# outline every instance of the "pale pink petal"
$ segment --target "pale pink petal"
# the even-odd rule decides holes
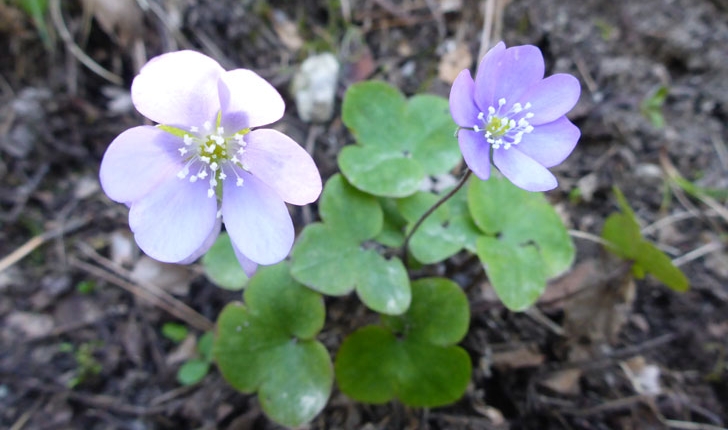
[[[573,108],[579,98],[581,90],[580,83],[574,76],[566,74],[555,74],[545,79],[530,87],[527,92],[523,93],[519,100],[524,106],[527,102],[531,104],[530,112],[534,113],[534,117],[528,120],[532,126],[548,123],[555,120],[564,115]]]
[[[133,102],[138,111],[146,117],[158,123],[188,129],[192,126],[202,127],[206,121],[214,122],[220,109],[220,103],[218,95],[218,81],[224,70],[215,60],[195,51],[179,51],[161,55],[150,60],[141,70],[132,82],[131,93]]]
[[[491,165],[490,156],[490,145],[486,142],[482,133],[464,129],[458,130],[458,139],[460,150],[467,165],[473,172],[476,176],[483,180],[487,180],[490,175],[490,169]]]
[[[222,206],[223,221],[234,245],[246,258],[259,264],[274,264],[284,259],[290,251],[294,238],[294,231],[291,217],[283,200],[270,188],[254,176],[239,170],[238,175],[244,179],[244,184],[236,187],[236,180],[224,180]]]
[[[518,144],[517,149],[545,167],[552,167],[561,163],[574,149],[580,136],[580,130],[565,117],[561,117],[555,121],[535,127],[532,133],[522,135],[522,141]]]
[[[320,174],[311,156],[297,143],[289,137],[275,130],[269,129],[257,129],[244,136],[247,143],[245,161],[249,164],[250,172],[278,194],[280,198],[289,203],[299,205],[304,205],[315,201],[321,193],[322,185]]]
[[[155,127],[149,126],[138,126],[125,131],[115,138],[108,148],[102,160],[100,170],[100,182],[105,193],[114,201],[128,204],[139,199],[155,188],[165,179],[175,176],[183,168],[182,159],[177,151],[180,144],[180,139]]]
[[[251,70],[243,69],[237,69],[226,72],[221,76],[218,87],[220,102],[222,109],[222,125],[228,133],[233,133],[248,128],[263,126],[279,120],[284,114],[285,104],[280,94],[270,83]]]
[[[504,176],[517,186],[528,191],[545,191],[553,189],[557,186],[556,178],[545,167],[521,152],[515,146],[507,150],[502,148],[494,151],[493,159],[496,166]]]
[[[192,263],[207,252],[213,245],[220,234],[222,223],[221,217],[216,217],[216,221],[215,225],[210,233],[208,237],[198,249],[191,255],[183,260],[176,262],[178,264],[188,264]]]
[[[449,97],[450,111],[453,118],[456,124],[462,127],[472,128],[476,124],[481,125],[481,121],[477,119],[480,110],[476,105],[474,100],[475,92],[475,86],[469,70],[465,69],[459,73],[452,86]]]
[[[252,277],[257,270],[258,264],[249,259],[244,255],[236,248],[233,243],[233,249],[236,256],[243,270],[248,277]]]
[[[173,263],[184,261],[194,255],[206,242],[216,225],[217,202],[215,198],[207,198],[208,183],[202,180],[191,184],[188,180],[172,176],[140,200],[132,203],[129,215],[129,223],[139,247],[149,256],[159,261]]]
[[[479,64],[475,80],[475,100],[477,104],[482,112],[487,112],[488,107],[494,105],[494,98],[495,88],[499,74],[499,64],[506,49],[504,42],[500,42],[488,51]]]

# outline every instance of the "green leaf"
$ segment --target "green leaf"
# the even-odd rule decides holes
[[[640,105],[640,112],[657,128],[662,128],[665,122],[662,110],[665,102],[669,93],[669,88],[663,85],[654,90],[644,98]]]
[[[383,317],[384,326],[369,326],[359,329],[345,339],[337,355],[335,366],[338,385],[345,394],[359,401],[370,403],[383,403],[397,398],[408,406],[435,407],[452,403],[462,396],[470,379],[471,365],[469,355],[461,348],[453,345],[461,340],[466,334],[469,322],[469,311],[467,299],[461,289],[451,281],[439,278],[429,278],[416,281],[412,284],[412,305],[406,314],[396,317]]]
[[[426,175],[433,175],[449,172],[460,160],[460,152],[452,133],[456,127],[451,118],[447,99],[432,95],[417,95],[408,100],[395,88],[383,82],[368,81],[353,85],[347,90],[342,107],[342,119],[357,140],[357,144],[343,148],[338,159],[340,169],[353,186],[372,195],[391,197],[405,197],[417,191]]]
[[[188,330],[186,326],[181,324],[175,323],[165,323],[162,327],[162,335],[168,339],[176,343],[180,342],[186,338],[188,334]]]
[[[395,199],[387,198],[380,198],[378,199],[384,215],[382,231],[374,239],[381,244],[393,248],[398,248],[402,246],[405,238],[404,230],[406,226],[407,221],[400,213],[397,207],[397,203]]]
[[[212,361],[212,356],[214,341],[214,336],[213,332],[206,332],[199,338],[196,347],[198,352],[204,360]]]
[[[24,10],[31,18],[37,30],[40,37],[44,44],[49,49],[53,48],[52,47],[50,36],[46,23],[45,18],[48,8],[49,3],[48,0],[16,0],[16,2],[20,8]]]
[[[383,224],[383,212],[376,199],[361,192],[350,186],[341,175],[335,175],[326,183],[321,200],[321,214],[324,222],[311,224],[305,228],[299,237],[291,253],[292,262],[291,273],[296,280],[321,293],[337,296],[349,294],[355,289],[366,306],[380,313],[400,314],[408,308],[411,298],[409,279],[404,266],[398,258],[385,259],[376,249],[377,245],[371,240],[381,232]]]
[[[639,246],[639,257],[636,262],[645,269],[644,270],[652,275],[665,285],[672,289],[681,292],[686,292],[689,288],[689,282],[687,278],[681,270],[673,264],[669,257],[649,242],[643,241]]]
[[[521,245],[503,241],[487,236],[483,236],[477,240],[477,254],[483,263],[489,279],[493,286],[496,293],[506,307],[514,311],[522,311],[529,307],[538,299],[545,289],[547,279],[544,273],[545,267],[536,247],[532,245]]]
[[[353,187],[339,174],[334,174],[326,183],[320,199],[320,215],[327,225],[347,236],[357,240],[369,240],[381,231],[383,222],[383,212],[376,198],[362,192]]]
[[[520,189],[504,178],[495,175],[487,181],[473,180],[468,188],[468,205],[475,224],[485,235],[477,240],[476,251],[497,294],[507,307],[513,310],[522,310],[533,304],[544,290],[548,279],[558,276],[570,268],[575,256],[575,248],[561,219],[542,193],[533,193]]]
[[[681,292],[687,291],[689,287],[689,282],[683,272],[673,264],[670,258],[643,237],[635,215],[621,191],[615,187],[615,194],[622,213],[612,213],[605,221],[602,232],[602,238],[607,242],[606,249],[623,259],[633,261],[632,272],[637,279],[642,279],[647,272],[671,289]]]
[[[235,303],[227,305],[219,316],[213,354],[222,375],[235,388],[245,393],[252,393],[257,391],[263,411],[274,421],[287,426],[299,426],[313,419],[325,405],[330,394],[333,382],[333,370],[327,350],[315,337],[323,327],[325,315],[323,300],[320,295],[304,287],[291,278],[287,264],[283,263],[277,265],[262,267],[251,280],[244,294],[245,304]]]
[[[229,235],[225,232],[222,232],[213,245],[203,258],[202,262],[205,275],[214,283],[221,288],[229,290],[242,290],[248,282],[248,278],[235,255]]]
[[[423,222],[410,240],[409,249],[415,259],[424,264],[431,264],[445,260],[464,248],[474,249],[476,239],[481,233],[474,224],[464,204],[464,198],[458,198],[467,194],[463,191],[459,191],[452,198],[442,205]],[[409,197],[398,200],[398,209],[409,223],[408,232],[425,212],[431,208],[440,198],[440,196],[425,192],[419,192]]]
[[[199,382],[208,374],[210,367],[210,362],[203,359],[192,359],[185,362],[179,369],[177,373],[177,381],[181,384],[186,386],[193,385]]]

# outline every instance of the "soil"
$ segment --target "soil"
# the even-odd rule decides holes
[[[214,370],[197,385],[183,388],[176,380],[176,370],[194,351],[168,340],[160,331],[165,322],[183,322],[198,337],[226,304],[240,295],[213,287],[197,265],[165,271],[166,280],[145,265],[129,236],[126,207],[111,202],[99,188],[98,167],[106,147],[120,132],[145,121],[130,105],[129,86],[140,65],[158,53],[186,48],[203,51],[228,68],[249,67],[271,81],[287,99],[286,115],[277,127],[311,150],[325,178],[335,173],[337,150],[353,141],[341,122],[339,106],[347,85],[367,77],[388,81],[409,95],[423,91],[448,96],[447,58],[474,69],[480,49],[486,2],[467,0],[260,1],[256,0],[149,0],[134,14],[135,0],[120,2],[122,10],[84,14],[91,7],[118,3],[98,0],[49,3],[59,5],[63,26],[83,54],[121,79],[116,84],[88,69],[68,47],[58,17],[45,16],[49,36],[44,44],[31,19],[13,1],[0,3],[0,266],[0,427],[18,429],[88,429],[279,428],[263,416],[256,397],[237,393]],[[728,3],[724,0],[643,0],[638,2],[501,0],[496,3],[495,30],[508,45],[535,44],[545,53],[548,74],[566,71],[582,81],[582,97],[569,117],[583,130],[576,152],[555,169],[560,186],[548,195],[576,235],[577,265],[568,275],[551,283],[544,297],[531,312],[511,313],[496,301],[478,262],[460,256],[440,270],[462,284],[471,299],[472,327],[463,344],[475,364],[472,382],[463,398],[452,406],[430,410],[407,408],[395,402],[376,406],[355,403],[335,389],[328,407],[307,427],[313,429],[714,429],[728,427],[728,265],[725,198],[728,182]],[[621,188],[643,224],[647,237],[659,245],[690,278],[689,292],[675,293],[652,278],[634,281],[621,263],[610,260],[583,233],[599,235],[604,219],[617,208],[612,186]],[[320,125],[300,121],[290,85],[296,69],[309,54],[332,51],[342,64],[334,118]],[[352,297],[327,301],[329,316],[321,340],[334,352],[345,334],[374,318]],[[670,91],[660,110],[665,126],[659,127],[644,113],[644,102],[662,86]],[[147,283],[163,284],[173,303],[145,300],[142,295]],[[298,229],[315,217],[315,207],[293,210]],[[716,193],[692,192],[676,185],[675,174]]]

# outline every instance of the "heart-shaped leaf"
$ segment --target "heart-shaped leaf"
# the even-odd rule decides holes
[[[454,402],[464,393],[471,375],[471,365],[469,356],[463,349],[454,345],[465,336],[469,322],[469,309],[467,299],[458,285],[449,280],[438,278],[429,278],[412,282],[412,303],[408,311],[400,316],[383,316],[383,326],[372,325],[359,329],[344,340],[336,358],[335,367],[338,385],[343,392],[354,399],[369,403],[382,403],[396,398],[410,406],[432,407],[445,405]]]
[[[408,100],[399,90],[383,82],[368,81],[353,85],[347,90],[342,107],[342,118],[357,140],[357,145],[347,146],[339,153],[338,163],[342,172],[353,186],[368,193],[379,196],[404,197],[412,194],[418,190],[426,175],[433,175],[448,172],[460,161],[460,151],[453,137],[453,132],[456,128],[450,114],[447,99],[432,95],[417,95]]]
[[[574,259],[575,249],[566,229],[558,214],[541,193],[535,193],[522,190],[498,175],[494,175],[488,181],[472,180],[468,192],[468,205],[475,224],[486,234],[477,240],[477,253],[483,264],[497,295],[510,310],[523,310],[533,304],[545,289],[547,279],[560,275],[570,267]]]
[[[291,278],[287,264],[282,263],[277,265],[262,267],[251,280],[244,294],[244,303],[233,303],[226,306],[218,318],[213,354],[221,373],[233,387],[245,393],[252,393],[257,391],[263,411],[273,420],[287,426],[297,426],[312,420],[325,405],[330,394],[333,381],[333,372],[330,358],[326,349],[315,337],[323,326],[325,315],[323,300],[319,294],[304,287]]]
[[[411,295],[408,275],[401,261],[396,256],[386,260],[378,251],[372,239],[382,231],[383,219],[382,210],[376,198],[365,194],[348,184],[341,175],[335,175],[327,181],[321,199],[321,215],[324,222],[311,224],[304,229],[292,251],[292,276],[304,285],[327,295],[345,295],[356,289],[357,293],[366,306],[378,312],[388,314],[401,314],[409,307]]]

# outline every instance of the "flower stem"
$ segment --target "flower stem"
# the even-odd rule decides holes
[[[407,261],[407,252],[410,239],[427,218],[443,204],[457,193],[467,181],[472,173],[471,169],[467,169],[465,173],[455,187],[442,197],[431,207],[427,211],[422,214],[405,238],[403,245],[403,261]]]

